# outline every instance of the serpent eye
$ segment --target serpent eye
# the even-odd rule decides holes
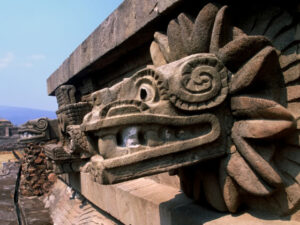
[[[141,85],[139,89],[139,99],[144,102],[149,102],[154,101],[155,97],[155,91],[153,87],[151,85],[147,84],[145,84],[145,83]]]
[[[147,68],[138,72],[137,73],[134,78],[136,79],[135,83],[136,97],[137,100],[147,103],[155,102],[159,101],[160,97],[159,91],[157,85],[158,76],[154,70],[150,69]]]
[[[147,90],[143,88],[141,88],[140,91],[140,97],[142,100],[146,100],[148,96],[147,95]]]

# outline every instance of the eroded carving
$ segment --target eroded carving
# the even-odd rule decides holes
[[[59,108],[56,113],[57,113],[59,129],[61,136],[60,140],[64,150],[70,154],[79,154],[82,152],[86,151],[86,141],[85,137],[81,131],[79,126],[82,122],[84,115],[91,110],[91,105],[87,102],[76,102],[75,97],[76,88],[72,85],[63,85],[56,90],[56,95],[58,100]]]
[[[48,157],[52,160],[55,173],[61,173],[79,171],[79,167],[74,167],[74,171],[68,167],[73,164],[76,165],[81,161],[85,162],[85,159],[90,157],[92,155],[88,150],[87,145],[87,141],[86,137],[80,129],[80,125],[85,114],[91,110],[91,105],[87,102],[76,102],[75,94],[77,89],[72,85],[63,85],[56,90],[56,95],[59,107],[56,113],[58,118],[58,130],[60,138],[58,144],[49,144],[45,146],[45,152]]]
[[[76,88],[72,85],[62,85],[62,86],[58,88],[55,92],[55,95],[57,99],[57,101],[59,108],[63,106],[76,103],[75,92],[76,92]]]
[[[178,81],[189,89],[193,89],[187,97],[200,108],[204,106],[202,102],[208,101],[209,98],[216,99],[220,96],[224,100],[227,93],[221,90],[228,89],[227,77],[224,77],[223,66],[219,66],[217,59],[209,54],[204,56],[197,54],[156,69],[145,69],[138,72],[132,77],[108,89],[100,90],[92,95],[94,106],[93,110],[85,116],[81,128],[87,134],[89,142],[89,148],[95,149],[104,160],[99,163],[99,156],[91,159],[96,161],[87,168],[88,171],[95,171],[95,177],[102,183],[113,183],[169,170],[225,154],[226,138],[218,141],[221,136],[225,137],[225,125],[222,129],[218,118],[225,118],[221,114],[197,113],[188,116],[185,112],[178,111],[182,107],[169,99],[178,89],[170,89],[170,83]],[[199,67],[205,71],[205,76],[209,77],[210,81],[204,80],[207,87],[201,88],[201,80],[197,79],[196,84],[192,81],[188,72],[192,66]],[[222,100],[212,101],[204,107],[209,108],[222,104]],[[217,69],[206,66],[210,61]],[[132,174],[132,166],[140,168]],[[196,151],[201,146],[204,151]],[[181,155],[177,160],[176,155]],[[99,166],[104,171],[99,171]],[[204,57],[208,57],[207,63]],[[197,95],[200,96],[197,103]],[[195,111],[194,108],[188,111]],[[98,177],[98,172],[102,174]]]
[[[289,101],[297,99],[295,91],[291,94],[291,89],[285,84],[300,77],[289,69],[294,68],[295,58],[281,53],[287,48],[279,48],[277,42],[261,33],[250,34],[241,27],[234,26],[229,18],[227,6],[220,7],[213,4],[206,4],[195,19],[183,13],[170,22],[166,34],[156,32],[150,50],[154,65],[140,71],[110,88],[105,88],[92,94],[93,108],[84,118],[81,128],[87,137],[89,151],[94,153],[90,163],[85,168],[85,172],[91,172],[99,183],[110,184],[166,171],[174,170],[180,177],[183,190],[187,195],[199,201],[205,201],[218,210],[236,212],[241,204],[256,208],[260,207],[281,215],[291,213],[298,209],[300,201],[300,190],[297,178],[297,166],[293,165],[295,169],[288,169],[282,165],[281,158],[288,159],[298,164],[300,162],[291,155],[299,156],[298,147],[289,147],[288,142],[298,146],[296,120],[297,114],[291,109]],[[259,202],[261,206],[252,203]]]
[[[300,197],[300,187],[297,178],[299,171],[298,149],[287,144],[299,145],[295,117],[300,117],[295,107],[300,105],[294,96],[298,96],[295,87],[287,85],[291,81],[286,77],[293,77],[294,82],[300,73],[294,69],[300,65],[295,61],[297,53],[297,43],[293,40],[298,38],[291,17],[277,8],[271,8],[268,12],[276,11],[276,20],[281,18],[288,22],[286,29],[275,27],[267,27],[273,24],[272,18],[261,22],[258,27],[265,25],[262,33],[255,31],[255,25],[253,21],[251,33],[255,36],[248,36],[242,29],[232,26],[229,22],[227,12],[228,6],[220,8],[212,4],[208,4],[200,12],[194,22],[184,14],[180,14],[176,20],[171,21],[168,27],[167,34],[157,33],[150,49],[154,63],[159,69],[163,64],[172,62],[195,52],[192,51],[213,53],[228,69],[229,89],[227,106],[230,107],[232,120],[231,139],[228,146],[228,156],[219,160],[215,160],[192,167],[180,168],[178,172],[184,192],[199,201],[203,201],[202,194],[209,204],[220,211],[236,212],[240,205],[244,204],[253,208],[257,208],[282,215],[293,213],[299,209]],[[289,163],[285,162],[287,151],[290,159],[293,151],[294,159]],[[286,64],[290,65],[294,70],[287,69]],[[288,43],[283,44],[284,37]],[[259,15],[255,23],[260,21]],[[291,29],[295,37],[291,36]],[[178,105],[185,105],[183,101]]]
[[[37,119],[28,121],[19,128],[18,132],[20,136],[19,142],[22,143],[35,143],[48,141],[54,139],[59,139],[57,120],[51,120],[47,118],[39,118]]]
[[[299,145],[299,101],[300,95],[298,90],[299,74],[299,38],[296,34],[299,27],[286,13],[277,8],[268,9],[268,14],[277,16],[261,22],[259,18],[252,23],[245,20],[243,24],[231,21],[228,7],[211,4],[206,4],[195,18],[183,13],[169,23],[166,33],[156,32],[150,48],[153,64],[118,83],[111,87],[94,92],[86,98],[82,97],[80,102],[76,102],[74,85],[61,86],[56,92],[59,108],[57,112],[61,137],[59,144],[46,146],[49,157],[56,161],[57,170],[61,172],[72,171],[79,171],[91,173],[96,181],[103,184],[111,184],[166,171],[179,175],[183,191],[190,197],[200,202],[206,202],[219,211],[236,212],[242,205],[283,215],[291,214],[298,210],[300,205],[299,168],[300,160]],[[275,28],[269,27],[281,18],[288,23],[284,25],[280,24]],[[82,169],[85,159],[92,158]],[[260,29],[256,29],[256,25],[261,23]],[[295,35],[291,37],[291,29]],[[92,101],[93,109],[88,101]],[[62,162],[69,159],[69,163]]]

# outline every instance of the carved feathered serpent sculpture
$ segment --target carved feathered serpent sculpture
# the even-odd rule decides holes
[[[299,207],[300,197],[299,176],[297,170],[299,166],[299,148],[288,145],[287,137],[293,136],[296,129],[296,120],[292,114],[287,108],[287,95],[285,81],[292,75],[284,76],[282,65],[287,64],[279,49],[275,48],[270,40],[264,36],[250,36],[231,24],[227,6],[219,7],[213,4],[207,4],[199,13],[197,18],[193,20],[183,13],[169,23],[166,35],[156,31],[150,50],[153,62],[156,68],[194,54],[203,54],[206,60],[192,62],[187,67],[180,83],[167,84],[178,91],[171,90],[170,99],[175,106],[181,110],[196,113],[201,113],[207,110],[213,111],[220,103],[228,105],[233,124],[228,132],[228,156],[219,160],[215,160],[195,166],[178,169],[183,190],[187,195],[201,201],[204,193],[206,201],[215,208],[222,211],[236,212],[242,203],[252,206],[270,209],[280,214],[288,214],[293,212]],[[219,86],[214,83],[215,79],[211,68],[217,68],[220,64],[224,64],[228,81],[228,88]],[[202,98],[206,92],[213,92],[215,86],[218,90],[213,95],[209,95],[207,99]],[[216,62],[210,62],[210,56],[216,57]],[[290,162],[287,169],[286,163],[287,159]],[[198,95],[198,100],[192,97]],[[210,53],[209,57],[203,53]],[[216,97],[222,98],[219,102]]]
[[[83,170],[91,174],[94,180],[102,184],[111,184],[166,171],[177,171],[180,178],[183,191],[189,196],[199,201],[208,203],[213,207],[221,211],[237,212],[241,205],[273,211],[277,214],[290,214],[297,210],[300,202],[299,171],[300,155],[298,150],[299,142],[296,113],[290,107],[296,108],[300,94],[291,95],[289,83],[300,77],[293,71],[299,60],[281,53],[293,46],[294,42],[282,48],[277,47],[278,40],[259,35],[249,35],[240,28],[232,25],[227,6],[220,7],[214,4],[206,4],[194,20],[183,13],[169,23],[166,34],[156,32],[150,50],[154,65],[139,71],[111,87],[102,89],[91,94],[93,109],[84,118],[80,128],[87,138],[88,151],[94,155]],[[275,37],[281,37],[286,28],[278,36],[275,31]]]

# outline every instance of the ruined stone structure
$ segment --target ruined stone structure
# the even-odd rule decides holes
[[[299,80],[300,4],[288,1],[284,3],[275,2],[271,4],[252,1],[228,4],[223,1],[214,2],[160,1],[127,0],[85,41],[75,51],[48,80],[48,94],[56,96],[59,107],[57,112],[61,142],[47,146],[46,152],[63,179],[91,202],[124,224],[228,224],[252,223],[271,224],[300,222],[300,153],[299,132],[300,101]],[[178,177],[183,195],[176,184]],[[277,220],[264,222],[268,217]],[[232,217],[236,212],[240,215]]]
[[[24,148],[24,155],[22,159],[22,168],[20,182],[20,194],[23,196],[41,196],[49,192],[53,184],[57,178],[55,174],[53,173],[51,163],[47,159],[45,154],[45,150],[43,145],[29,144]]]
[[[5,119],[0,119],[0,150],[5,151],[21,149],[23,147],[25,147],[23,145],[18,143],[19,136],[18,131],[19,127],[15,126],[9,121]]]
[[[30,120],[25,123],[25,124],[21,125],[18,131],[18,132],[20,136],[19,142],[24,144],[29,143],[38,143],[45,142],[51,140],[58,140],[59,136],[58,129],[58,125],[57,120],[51,120],[47,118],[37,118],[39,119]]]
[[[16,127],[9,121],[5,119],[1,119],[0,117],[0,138],[3,137],[9,137],[18,135],[18,127]]]
[[[22,158],[22,167],[20,183],[20,194],[23,196],[39,196],[43,195],[48,192],[53,184],[56,180],[56,176],[53,172],[52,164],[50,163],[45,154],[45,149],[44,145],[47,145],[53,143],[57,143],[59,138],[58,125],[57,120],[53,120],[46,118],[37,118],[39,119],[30,120],[20,126],[18,132],[20,137],[18,142],[24,145],[24,154]]]

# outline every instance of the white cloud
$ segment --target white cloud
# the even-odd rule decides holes
[[[30,59],[38,61],[36,60],[42,60],[46,58],[47,57],[43,54],[34,54],[30,56]]]
[[[28,62],[24,63],[21,65],[27,68],[29,68],[33,67],[33,64],[31,62]]]
[[[0,59],[0,69],[2,69],[8,67],[10,63],[14,60],[14,54],[11,52],[7,52],[5,56],[1,58]]]
[[[43,54],[33,54],[29,56],[26,56],[28,57],[24,60],[26,60],[25,62],[20,64],[21,66],[26,68],[30,68],[34,67],[38,60],[39,61],[43,60],[47,57]]]

